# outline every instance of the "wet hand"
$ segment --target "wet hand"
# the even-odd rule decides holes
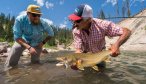
[[[79,70],[78,69],[76,65],[71,65],[71,69],[75,70]]]
[[[71,69],[75,70],[79,70],[79,65],[80,67],[83,60],[79,59],[77,60],[75,60],[77,61],[73,63],[72,62]]]
[[[111,47],[108,49],[111,50],[112,54],[110,55],[113,57],[117,57],[120,53],[119,46],[116,44],[111,44]]]
[[[36,55],[37,53],[35,49],[36,48],[31,47],[29,50],[30,54],[32,55]]]

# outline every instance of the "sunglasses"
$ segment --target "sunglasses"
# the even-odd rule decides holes
[[[32,13],[30,14],[34,17],[40,17],[42,15],[40,14],[36,14]]]
[[[83,20],[81,19],[79,20],[74,21],[74,22],[79,23]]]

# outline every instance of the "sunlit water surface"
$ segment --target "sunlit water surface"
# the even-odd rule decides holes
[[[42,63],[42,65],[29,65],[29,61],[30,57],[21,57],[21,59],[18,68],[10,70],[9,70],[6,72],[3,71],[3,66],[5,59],[6,58],[1,58],[0,63],[0,84],[146,84],[146,52],[138,52],[124,51],[117,57],[112,59],[111,63],[109,63],[107,64],[107,68],[103,71],[105,72],[97,72],[91,69],[92,68],[87,68],[83,71],[74,70],[70,69],[66,69],[63,67],[56,67],[56,65],[54,65],[58,62],[53,59],[56,57],[62,55],[66,53],[71,53],[73,52],[63,51],[59,51],[61,52],[49,53],[46,55],[41,57]]]

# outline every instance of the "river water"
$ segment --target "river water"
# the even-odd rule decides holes
[[[27,56],[21,57],[18,68],[9,70],[5,72],[3,70],[3,66],[5,59],[6,58],[1,58],[0,63],[0,84],[146,84],[146,52],[137,52],[127,51],[123,51],[120,53],[122,54],[117,57],[112,57],[111,62],[112,63],[107,63],[107,66],[104,72],[97,72],[91,69],[92,68],[87,68],[83,71],[74,70],[70,69],[67,69],[63,67],[56,67],[56,65],[54,65],[58,62],[53,59],[54,58],[57,56],[63,55],[65,53],[71,53],[73,52],[63,51],[59,51],[61,52],[48,53],[47,55],[43,56],[41,56],[42,64],[40,65],[30,65],[28,60],[31,58]]]

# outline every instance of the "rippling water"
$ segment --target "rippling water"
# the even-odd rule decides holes
[[[21,60],[19,64],[18,68],[10,70],[6,72],[3,72],[3,66],[5,59],[6,58],[1,58],[0,63],[0,84],[145,84],[146,80],[146,52],[139,52],[123,51],[118,57],[112,58],[112,62],[107,64],[107,67],[104,72],[97,72],[89,68],[85,69],[85,71],[81,71],[69,69],[65,69],[64,67],[57,67],[54,65],[58,62],[52,59],[57,56],[61,55],[65,53],[69,53],[70,52],[61,51],[60,52],[50,53],[45,56],[42,56],[41,59],[43,64],[41,65],[29,65],[29,57],[21,57]]]

